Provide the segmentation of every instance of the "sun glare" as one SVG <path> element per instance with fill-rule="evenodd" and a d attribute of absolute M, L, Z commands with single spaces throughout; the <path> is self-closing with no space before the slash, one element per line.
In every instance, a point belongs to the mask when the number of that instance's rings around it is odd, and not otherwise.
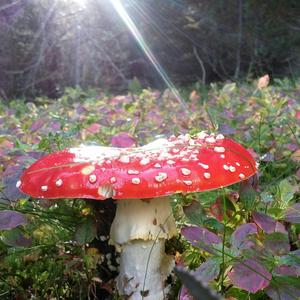
<path fill-rule="evenodd" d="M 123 4 L 122 5 L 122 0 L 110 0 L 114 8 L 122 19 L 135 38 L 141 48 L 145 54 L 159 74 L 167 86 L 186 111 L 188 111 L 187 105 L 184 102 L 174 84 L 169 77 L 146 42 L 133 20 L 127 12 Z"/>
<path fill-rule="evenodd" d="M 77 5 L 82 8 L 85 8 L 87 3 L 87 0 L 73 0 L 73 2 Z"/>

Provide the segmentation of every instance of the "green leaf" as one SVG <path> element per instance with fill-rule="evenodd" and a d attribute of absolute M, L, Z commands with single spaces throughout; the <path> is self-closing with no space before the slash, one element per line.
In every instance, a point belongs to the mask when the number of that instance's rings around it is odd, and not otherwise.
<path fill-rule="evenodd" d="M 284 233 L 279 232 L 275 232 L 267 235 L 266 236 L 264 243 L 265 248 L 270 250 L 274 253 L 273 254 L 280 256 L 281 255 L 287 254 L 290 250 L 290 247 L 288 235 Z"/>
<path fill-rule="evenodd" d="M 203 225 L 203 222 L 207 219 L 205 211 L 201 204 L 198 201 L 194 200 L 188 205 L 183 207 L 183 210 L 190 223 L 196 225 Z"/>
<path fill-rule="evenodd" d="M 236 83 L 227 83 L 229 84 L 225 84 L 222 89 L 221 92 L 225 94 L 231 93 L 235 91 L 236 89 Z"/>
<path fill-rule="evenodd" d="M 290 266 L 295 265 L 300 267 L 300 249 L 293 251 L 290 252 L 286 255 L 280 257 L 279 260 L 279 264 L 292 265 Z"/>
<path fill-rule="evenodd" d="M 143 89 L 142 90 L 142 86 L 139 80 L 135 77 L 129 82 L 128 87 L 128 89 L 132 94 L 136 95 L 140 95 Z"/>
<path fill-rule="evenodd" d="M 293 199 L 294 193 L 295 193 L 294 188 L 289 182 L 286 178 L 279 183 L 278 188 L 279 196 L 281 204 L 281 207 L 286 208 L 288 205 L 289 201 Z"/>
<path fill-rule="evenodd" d="M 210 218 L 206 219 L 203 223 L 203 227 L 204 226 L 211 229 L 215 230 L 219 232 L 223 232 L 224 230 L 224 225 L 214 218 Z"/>
<path fill-rule="evenodd" d="M 29 247 L 32 243 L 32 239 L 31 237 L 27 237 L 25 236 L 20 228 L 14 228 L 14 229 L 7 231 L 3 234 L 2 239 L 2 240 L 6 245 L 14 247 Z"/>
<path fill-rule="evenodd" d="M 96 236 L 97 234 L 96 225 L 93 219 L 91 218 L 89 218 L 86 220 L 77 227 L 75 234 L 75 239 L 78 243 L 83 244 L 91 242 Z"/>
<path fill-rule="evenodd" d="M 253 188 L 252 185 L 245 183 L 241 183 L 240 188 L 240 200 L 243 205 L 244 205 L 245 209 L 249 211 L 252 210 L 255 204 L 256 200 L 256 193 Z"/>

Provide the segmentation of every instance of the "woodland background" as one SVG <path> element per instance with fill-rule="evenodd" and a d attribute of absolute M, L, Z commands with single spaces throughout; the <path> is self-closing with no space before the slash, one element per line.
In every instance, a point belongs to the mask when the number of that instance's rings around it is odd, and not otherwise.
<path fill-rule="evenodd" d="M 145 43 L 138 43 L 108 0 L 0 0 L 0 300 L 46 299 L 97 300 L 120 300 L 114 280 L 118 273 L 119 255 L 108 241 L 110 226 L 115 213 L 115 203 L 111 201 L 87 201 L 83 199 L 38 199 L 22 194 L 16 185 L 24 170 L 46 154 L 82 144 L 122 147 L 129 144 L 144 145 L 159 137 L 183 134 L 194 134 L 202 130 L 220 133 L 241 143 L 260 165 L 256 176 L 233 186 L 201 193 L 172 195 L 173 212 L 178 226 L 178 236 L 168 242 L 167 251 L 176 255 L 177 265 L 185 265 L 186 271 L 176 269 L 177 275 L 173 279 L 170 299 L 189 300 L 214 290 L 228 300 L 300 300 L 300 127 L 300 0 L 294 0 L 125 0 L 121 1 L 160 64 L 155 63 L 160 75 L 144 54 Z M 195 241 L 193 230 L 207 232 L 221 242 L 217 244 L 219 251 L 214 251 L 215 244 L 200 239 Z M 217 300 L 220 296 L 211 296 L 207 300 Z M 165 83 L 161 75 L 171 77 Z M 99 211 L 106 211 L 100 219 Z"/>
<path fill-rule="evenodd" d="M 78 1 L 66 0 L 2 0 L 0 8 L 0 89 L 2 98 L 44 95 L 54 98 L 60 96 L 66 86 L 98 87 L 117 92 L 127 90 L 128 82 L 136 76 L 145 87 L 163 88 L 163 83 L 108 0 L 89 0 L 80 5 Z M 296 0 L 270 0 L 266 1 L 252 0 L 203 1 L 195 0 L 129 0 L 124 2 L 127 10 L 163 67 L 177 85 L 187 85 L 197 81 L 207 83 L 215 81 L 251 79 L 267 73 L 274 77 L 288 76 L 294 78 L 300 73 L 300 2 Z"/>

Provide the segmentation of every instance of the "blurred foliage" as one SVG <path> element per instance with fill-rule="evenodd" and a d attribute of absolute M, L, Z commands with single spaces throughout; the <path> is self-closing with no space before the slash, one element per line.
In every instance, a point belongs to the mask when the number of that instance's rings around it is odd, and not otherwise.
<path fill-rule="evenodd" d="M 34 1 L 22 0 L 14 1 L 6 0 L 1 2 L 0 11 L 0 96 L 8 101 L 13 96 L 25 96 L 47 95 L 54 99 L 60 96 L 66 86 L 95 87 L 120 91 L 136 89 L 133 79 L 137 77 L 144 87 L 161 87 L 164 83 L 149 62 L 124 23 L 107 0 L 89 0 L 85 1 L 67 0 L 38 0 Z M 300 48 L 300 28 L 298 14 L 300 7 L 300 2 L 296 0 L 271 0 L 262 2 L 257 0 L 202 1 L 196 0 L 141 0 L 123 0 L 122 3 L 160 63 L 177 85 L 186 85 L 198 81 L 205 83 L 220 80 L 236 80 L 254 78 L 268 72 L 273 78 L 286 75 L 296 78 L 300 68 L 299 52 Z"/>
<path fill-rule="evenodd" d="M 239 186 L 234 185 L 225 189 L 186 195 L 173 195 L 173 208 L 179 226 L 193 224 L 211 232 L 214 238 L 222 241 L 213 252 L 206 252 L 210 245 L 204 244 L 205 248 L 190 245 L 186 240 L 178 238 L 168 244 L 169 253 L 176 253 L 176 263 L 198 271 L 200 275 L 206 274 L 210 287 L 229 299 L 269 299 L 278 290 L 283 295 L 292 286 L 296 287 L 295 276 L 299 270 L 299 256 L 289 254 L 299 248 L 299 188 L 300 172 L 299 160 L 300 112 L 299 99 L 300 81 L 276 80 L 276 84 L 259 89 L 256 82 L 238 84 L 230 82 L 223 84 L 212 84 L 209 88 L 198 83 L 182 91 L 182 95 L 186 95 L 185 108 L 169 89 L 162 92 L 149 89 L 142 90 L 134 81 L 128 95 L 114 96 L 95 89 L 67 88 L 61 97 L 54 102 L 45 97 L 36 98 L 35 102 L 13 100 L 8 104 L 0 101 L 0 207 L 2 214 L 12 219 L 8 228 L 0 222 L 0 286 L 1 299 L 116 299 L 113 281 L 118 265 L 113 248 L 108 246 L 109 223 L 105 223 L 106 233 L 99 233 L 95 227 L 96 212 L 90 202 L 78 199 L 70 200 L 65 199 L 53 200 L 33 199 L 21 194 L 15 186 L 23 169 L 46 153 L 67 147 L 82 144 L 93 144 L 110 145 L 113 137 L 126 132 L 141 145 L 151 141 L 157 137 L 183 133 L 193 133 L 203 130 L 219 132 L 244 144 L 260 164 L 258 179 Z M 272 273 L 272 280 L 263 281 L 264 287 L 269 283 L 267 290 L 261 290 L 258 285 L 252 285 L 256 292 L 248 293 L 249 286 L 239 281 L 239 272 L 244 272 L 250 279 L 259 280 L 259 276 L 243 269 L 241 262 L 246 261 L 251 265 L 258 266 L 268 276 Z M 256 248 L 236 249 L 236 245 L 245 243 Z M 245 225 L 251 229 L 255 234 L 245 233 Z M 109 214 L 105 212 L 103 219 Z M 26 216 L 26 221 L 20 215 Z"/>

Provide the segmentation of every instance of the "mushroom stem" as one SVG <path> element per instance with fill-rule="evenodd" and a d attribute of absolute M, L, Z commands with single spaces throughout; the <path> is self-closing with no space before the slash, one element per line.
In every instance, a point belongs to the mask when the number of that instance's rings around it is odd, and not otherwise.
<path fill-rule="evenodd" d="M 156 199 L 132 200 L 122 200 L 118 201 L 116 215 L 111 228 L 110 238 L 112 243 L 117 246 L 117 250 L 121 252 L 120 268 L 117 280 L 117 287 L 120 294 L 128 297 L 132 300 L 140 300 L 144 298 L 148 300 L 162 300 L 168 291 L 165 282 L 174 265 L 174 258 L 165 254 L 165 240 L 170 238 L 176 234 L 176 228 L 170 204 L 168 198 L 154 198 Z"/>

